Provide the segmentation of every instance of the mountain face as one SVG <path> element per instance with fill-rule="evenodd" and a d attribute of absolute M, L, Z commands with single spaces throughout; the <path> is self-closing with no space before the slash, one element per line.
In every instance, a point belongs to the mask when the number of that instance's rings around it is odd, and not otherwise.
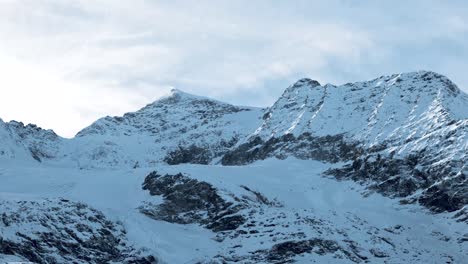
<path fill-rule="evenodd" d="M 139 110 L 119 117 L 106 117 L 98 120 L 71 139 L 61 138 L 52 131 L 14 121 L 0 122 L 0 261 L 33 261 L 39 263 L 75 262 L 80 263 L 289 263 L 359 263 L 363 262 L 382 263 L 461 263 L 468 252 L 468 184 L 467 180 L 468 126 L 468 96 L 447 78 L 434 72 L 421 71 L 380 77 L 373 80 L 337 86 L 303 78 L 286 89 L 274 104 L 266 109 L 236 106 L 176 90 Z"/>
<path fill-rule="evenodd" d="M 222 160 L 223 165 L 244 164 L 271 157 L 284 158 L 291 156 L 302 159 L 314 159 L 333 163 L 353 161 L 345 167 L 331 170 L 326 173 L 341 179 L 350 179 L 361 182 L 386 195 L 408 198 L 402 202 L 414 202 L 418 201 L 436 211 L 453 211 L 458 210 L 468 203 L 468 186 L 466 182 L 467 169 L 466 165 L 468 148 L 468 96 L 462 92 L 447 77 L 431 72 L 416 72 L 382 77 L 369 81 L 339 86 L 327 85 L 321 86 L 318 82 L 308 79 L 302 79 L 287 89 L 277 102 L 266 112 L 264 122 L 245 142 L 225 155 Z"/>

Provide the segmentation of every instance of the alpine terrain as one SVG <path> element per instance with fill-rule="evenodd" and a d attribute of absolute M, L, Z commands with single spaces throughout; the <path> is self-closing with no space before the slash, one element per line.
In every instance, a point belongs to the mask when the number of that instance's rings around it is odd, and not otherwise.
<path fill-rule="evenodd" d="M 234 105 L 176 90 L 139 110 L 122 116 L 101 118 L 70 139 L 62 138 L 52 131 L 14 121 L 5 122 L 0 119 L 0 262 L 65 263 L 397 263 L 465 263 L 468 255 L 468 96 L 446 77 L 429 70 L 380 77 L 373 80 L 341 85 L 323 84 L 311 79 L 302 79 L 288 87 L 273 105 L 265 109 Z"/>

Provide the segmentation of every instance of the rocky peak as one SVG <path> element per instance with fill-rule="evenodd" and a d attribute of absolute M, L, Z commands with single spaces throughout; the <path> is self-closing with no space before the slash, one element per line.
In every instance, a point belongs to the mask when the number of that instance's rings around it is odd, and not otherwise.
<path fill-rule="evenodd" d="M 321 86 L 319 82 L 318 81 L 307 78 L 302 78 L 287 88 L 284 92 L 282 96 L 283 97 L 285 97 L 290 98 L 301 94 L 305 94 L 307 93 L 314 88 L 319 87 Z"/>
<path fill-rule="evenodd" d="M 158 108 L 166 106 L 185 107 L 198 106 L 202 107 L 206 107 L 216 105 L 227 107 L 225 106 L 232 106 L 226 103 L 215 100 L 207 97 L 191 94 L 178 89 L 172 89 L 168 95 L 164 96 L 150 104 L 149 104 L 137 112 L 141 112 L 155 108 Z"/>
<path fill-rule="evenodd" d="M 296 83 L 291 86 L 295 87 L 306 86 L 306 85 L 312 87 L 320 86 L 321 85 L 318 81 L 310 79 L 311 78 L 300 78 Z"/>
<path fill-rule="evenodd" d="M 50 129 L 46 130 L 34 124 L 28 124 L 26 125 L 22 122 L 21 122 L 13 120 L 7 123 L 6 123 L 9 128 L 13 131 L 14 131 L 22 138 L 24 138 L 30 136 L 34 136 L 32 137 L 38 136 L 47 138 L 51 140 L 56 140 L 60 138 L 54 131 Z"/>

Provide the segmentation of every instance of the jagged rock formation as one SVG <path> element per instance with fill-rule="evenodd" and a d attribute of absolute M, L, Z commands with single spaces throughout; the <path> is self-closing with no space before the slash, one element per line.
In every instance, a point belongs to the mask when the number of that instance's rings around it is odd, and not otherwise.
<path fill-rule="evenodd" d="M 182 224 L 198 223 L 216 232 L 234 230 L 246 222 L 246 218 L 240 211 L 253 207 L 257 207 L 261 205 L 272 206 L 279 206 L 274 201 L 270 201 L 260 193 L 251 190 L 247 187 L 243 186 L 245 193 L 242 197 L 238 197 L 230 193 L 223 193 L 215 188 L 209 183 L 190 178 L 180 173 L 173 175 L 161 175 L 156 172 L 151 172 L 145 179 L 143 186 L 143 190 L 148 190 L 152 196 L 163 196 L 164 202 L 159 204 L 146 203 L 140 207 L 140 211 L 153 219 Z"/>
<path fill-rule="evenodd" d="M 121 225 L 110 221 L 100 212 L 84 204 L 61 199 L 38 201 L 22 201 L 14 202 L 0 201 L 0 254 L 16 257 L 39 264 L 46 263 L 126 263 L 145 264 L 158 263 L 154 256 L 145 256 L 143 252 L 132 247 L 126 239 L 125 231 Z"/>

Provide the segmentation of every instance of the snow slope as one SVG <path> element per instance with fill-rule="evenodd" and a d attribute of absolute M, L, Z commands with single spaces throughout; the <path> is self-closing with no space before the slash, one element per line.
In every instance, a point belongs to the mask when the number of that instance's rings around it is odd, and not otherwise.
<path fill-rule="evenodd" d="M 215 232 L 195 224 L 181 224 L 154 220 L 139 212 L 140 206 L 149 202 L 157 204 L 162 202 L 161 196 L 152 196 L 141 188 L 145 178 L 152 169 L 118 170 L 101 169 L 93 170 L 82 170 L 70 168 L 53 168 L 39 164 L 29 167 L 21 166 L 1 170 L 0 198 L 3 204 L 11 204 L 15 201 L 40 201 L 44 199 L 73 201 L 85 204 L 101 212 L 113 223 L 120 223 L 125 230 L 125 238 L 129 247 L 139 249 L 146 255 L 154 255 L 162 263 L 207 263 L 211 260 L 246 263 L 267 263 L 282 260 L 295 260 L 299 263 L 356 263 L 368 261 L 376 263 L 462 263 L 468 251 L 466 228 L 466 224 L 452 220 L 453 215 L 448 213 L 433 215 L 416 205 L 400 205 L 397 201 L 375 194 L 363 196 L 364 188 L 352 182 L 338 182 L 334 179 L 324 178 L 320 174 L 330 166 L 321 162 L 290 159 L 282 161 L 271 159 L 246 166 L 230 167 L 206 165 L 157 166 L 157 172 L 173 174 L 181 172 L 191 178 L 207 182 L 220 191 L 240 197 L 248 194 L 242 185 L 263 194 L 267 198 L 278 202 L 282 205 L 272 207 L 264 205 L 244 209 L 241 213 L 248 217 L 243 225 L 234 230 Z M 0 220 L 0 232 L 5 239 L 21 226 L 4 226 Z M 309 252 L 306 246 L 311 241 L 317 242 Z M 38 229 L 44 232 L 40 226 L 30 226 L 30 233 Z M 279 250 L 287 244 L 290 251 Z M 297 249 L 300 244 L 305 252 Z"/>

